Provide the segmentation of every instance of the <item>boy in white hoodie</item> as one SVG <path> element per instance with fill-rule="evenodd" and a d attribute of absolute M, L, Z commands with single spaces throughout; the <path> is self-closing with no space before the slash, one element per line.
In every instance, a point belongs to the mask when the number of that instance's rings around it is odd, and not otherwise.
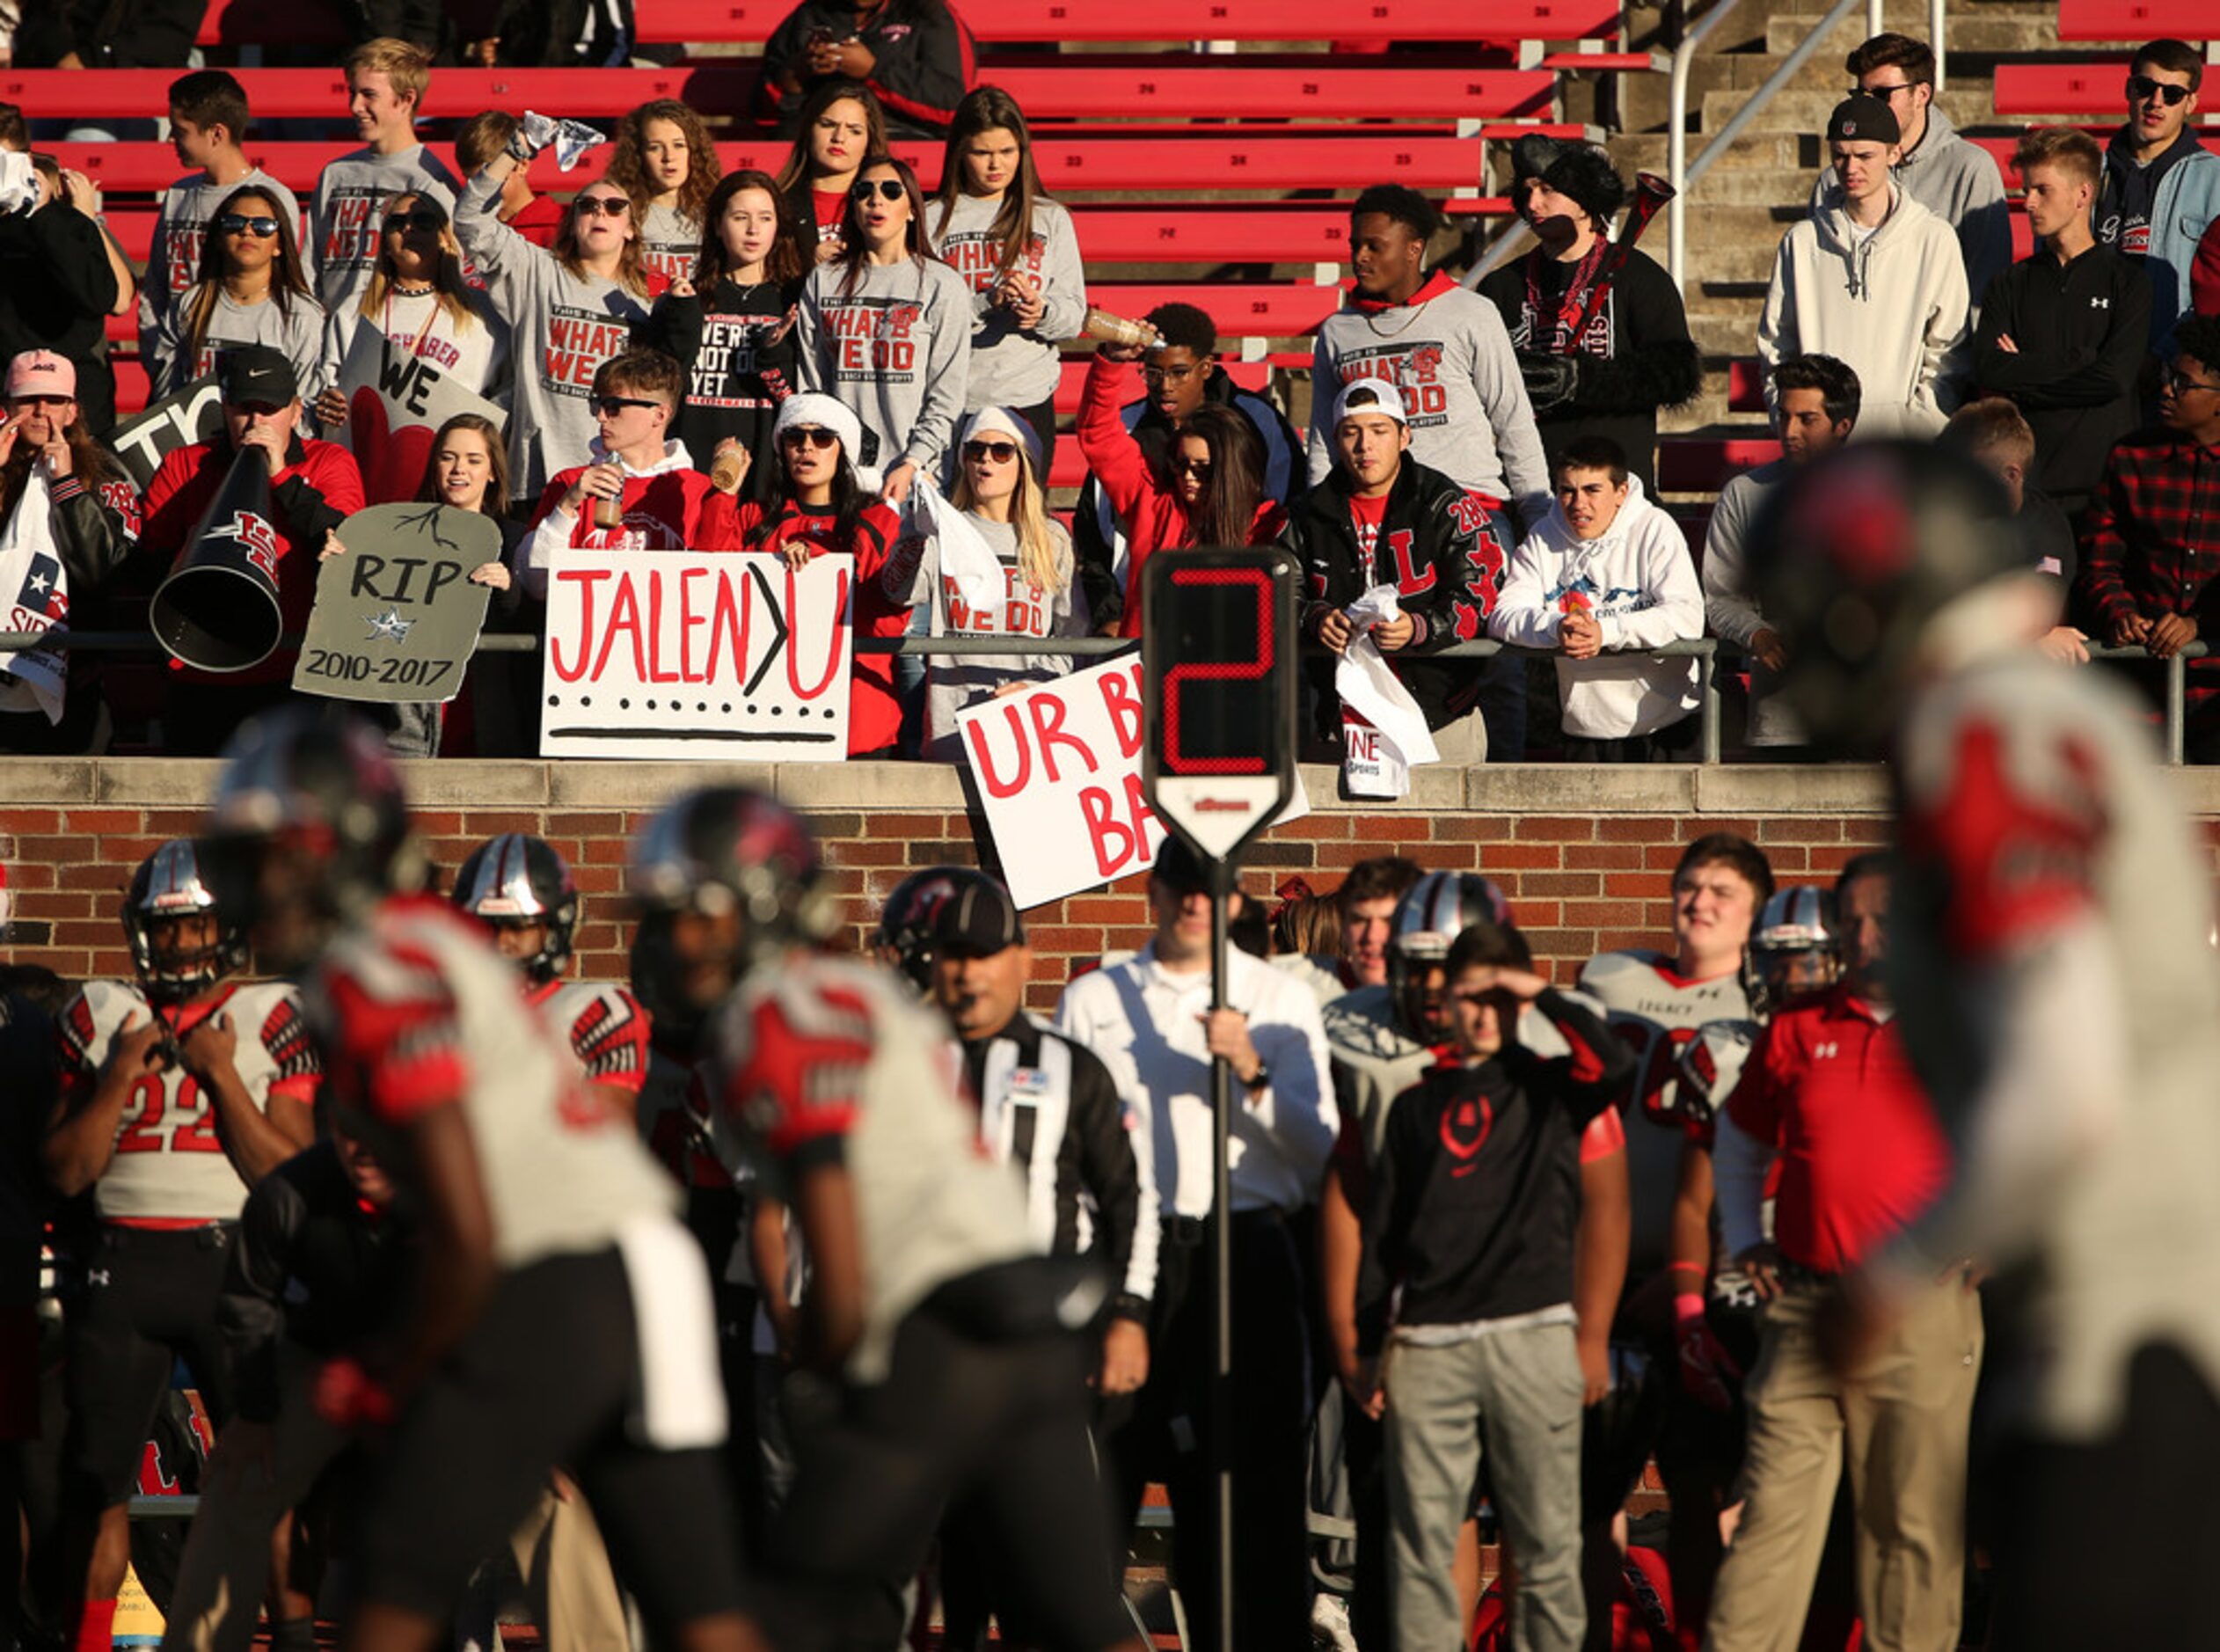
<path fill-rule="evenodd" d="M 1907 193 L 1890 171 L 1901 155 L 1899 126 L 1887 103 L 1859 94 L 1840 103 L 1829 117 L 1826 140 L 1838 186 L 1825 192 L 1781 242 L 1757 334 L 1767 377 L 1785 358 L 1822 353 L 1849 364 L 1864 387 L 1859 435 L 1932 436 L 1961 399 L 1969 353 L 1969 293 L 1962 255 L 1953 230 Z"/>
<path fill-rule="evenodd" d="M 1669 514 L 1646 498 L 1621 447 L 1608 438 L 1588 435 L 1567 443 L 1555 472 L 1555 503 L 1543 523 L 1520 545 L 1488 625 L 1491 636 L 1514 646 L 1555 651 L 1567 756 L 1579 762 L 1685 761 L 1698 733 L 1698 677 L 1696 660 L 1642 654 L 1637 651 L 1703 635 L 1704 596 L 1682 531 Z"/>

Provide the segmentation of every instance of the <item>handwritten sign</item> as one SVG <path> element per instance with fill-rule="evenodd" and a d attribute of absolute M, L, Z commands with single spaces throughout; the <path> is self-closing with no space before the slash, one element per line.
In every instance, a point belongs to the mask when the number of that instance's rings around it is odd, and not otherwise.
<path fill-rule="evenodd" d="M 1141 780 L 1144 732 L 1142 662 L 1136 654 L 1116 659 L 1007 697 L 984 701 L 957 713 L 957 726 L 1014 901 L 1024 909 L 1104 884 L 1152 865 L 1167 832 L 1146 802 Z M 1298 779 L 1294 797 L 1274 824 L 1308 814 L 1308 801 Z"/>
<path fill-rule="evenodd" d="M 551 566 L 545 630 L 542 756 L 833 763 L 847 756 L 853 557 L 826 554 L 793 571 L 778 554 L 616 552 L 564 549 Z"/>
<path fill-rule="evenodd" d="M 176 394 L 151 405 L 138 414 L 115 426 L 106 440 L 136 488 L 142 495 L 164 459 L 171 451 L 211 440 L 222 425 L 221 396 L 216 379 L 211 374 L 194 380 Z"/>
<path fill-rule="evenodd" d="M 418 498 L 436 432 L 449 419 L 460 413 L 478 413 L 502 428 L 506 416 L 498 406 L 471 391 L 423 355 L 395 347 L 380 328 L 365 318 L 357 324 L 336 383 L 348 404 L 348 423 L 335 435 L 355 454 L 364 479 L 365 497 L 372 505 Z"/>
<path fill-rule="evenodd" d="M 337 531 L 347 552 L 320 564 L 316 599 L 291 685 L 298 691 L 340 699 L 389 702 L 445 702 L 458 694 L 486 615 L 490 589 L 468 580 L 472 570 L 501 556 L 501 532 L 492 517 L 443 504 L 398 503 L 372 506 L 347 519 Z"/>

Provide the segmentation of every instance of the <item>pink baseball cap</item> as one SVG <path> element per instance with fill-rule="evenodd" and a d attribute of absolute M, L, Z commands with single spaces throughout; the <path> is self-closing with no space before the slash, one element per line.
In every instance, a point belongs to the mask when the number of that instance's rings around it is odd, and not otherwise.
<path fill-rule="evenodd" d="M 74 399 L 77 393 L 77 372 L 71 362 L 50 350 L 34 349 L 17 355 L 9 363 L 4 394 L 11 400 L 36 396 L 59 397 Z"/>

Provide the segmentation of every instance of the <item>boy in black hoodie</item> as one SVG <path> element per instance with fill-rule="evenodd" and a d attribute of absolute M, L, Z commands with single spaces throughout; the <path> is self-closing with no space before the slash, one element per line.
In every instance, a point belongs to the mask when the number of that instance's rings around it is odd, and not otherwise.
<path fill-rule="evenodd" d="M 1486 1456 L 1495 1505 L 1521 1565 L 1513 1643 L 1538 1649 L 1579 1648 L 1587 1621 L 1580 1572 L 1580 1441 L 1584 1385 L 1575 1343 L 1574 1252 L 1580 1207 L 1581 1131 L 1631 1081 L 1634 1059 L 1592 1011 L 1531 973 L 1530 948 L 1515 927 L 1482 920 L 1461 932 L 1445 961 L 1455 1056 L 1398 1099 L 1391 1112 L 1365 1219 L 1357 1305 L 1360 1353 L 1376 1376 L 1369 1412 L 1386 1416 L 1393 1595 L 1398 1644 L 1422 1648 L 1464 1644 L 1451 1559 L 1482 1454 Z M 1515 1034 L 1521 1009 L 1530 1004 L 1559 1030 L 1571 1053 L 1546 1061 L 1523 1049 Z"/>

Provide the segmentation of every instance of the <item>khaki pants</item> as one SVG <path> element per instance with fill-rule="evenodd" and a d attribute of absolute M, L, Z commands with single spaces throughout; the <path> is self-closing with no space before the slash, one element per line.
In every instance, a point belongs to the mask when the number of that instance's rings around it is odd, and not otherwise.
<path fill-rule="evenodd" d="M 547 1652 L 626 1652 L 632 1643 L 627 1612 L 592 1512 L 573 1486 L 564 1498 L 549 1491 L 510 1537 L 511 1551 L 526 1585 L 534 1621 L 540 1626 Z"/>
<path fill-rule="evenodd" d="M 1979 1299 L 1953 1276 L 1910 1305 L 1896 1328 L 1859 1370 L 1838 1378 L 1820 1356 L 1815 1327 L 1829 1291 L 1807 1288 L 1775 1299 L 1762 1311 L 1760 1355 L 1745 1389 L 1749 1423 L 1744 1475 L 1746 1509 L 1719 1576 L 1705 1643 L 1712 1652 L 1793 1651 L 1800 1640 L 1844 1459 L 1849 1466 L 1855 1512 L 1859 1606 L 1873 1652 L 1950 1652 L 1958 1646 L 1961 1609 L 1966 1462 L 1969 1415 L 1984 1341 Z"/>

